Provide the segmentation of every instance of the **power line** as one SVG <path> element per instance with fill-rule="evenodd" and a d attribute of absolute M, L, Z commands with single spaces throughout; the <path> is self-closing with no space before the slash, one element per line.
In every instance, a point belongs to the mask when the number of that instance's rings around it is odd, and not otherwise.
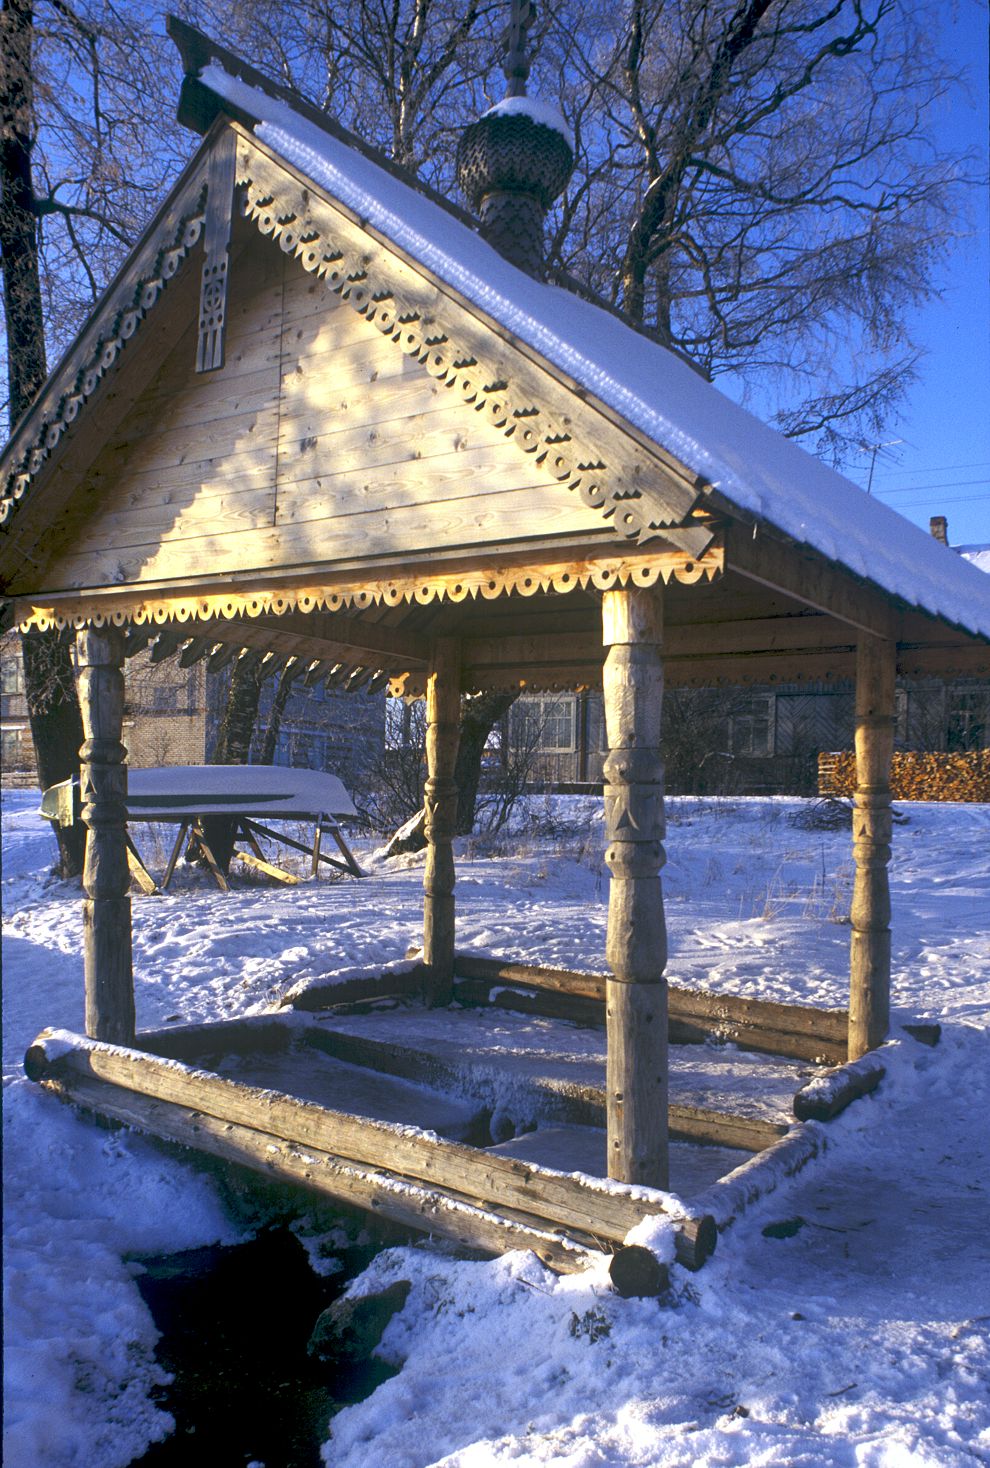
<path fill-rule="evenodd" d="M 874 491 L 879 495 L 917 495 L 928 490 L 947 489 L 966 489 L 973 484 L 985 484 L 990 487 L 990 479 L 950 479 L 941 484 L 898 484 L 892 489 L 879 489 Z"/>
<path fill-rule="evenodd" d="M 895 474 L 902 475 L 906 474 L 923 475 L 934 473 L 953 472 L 973 468 L 990 467 L 990 460 L 959 464 L 954 464 L 933 466 L 921 469 L 903 467 L 895 469 L 882 469 L 877 471 L 878 477 Z"/>

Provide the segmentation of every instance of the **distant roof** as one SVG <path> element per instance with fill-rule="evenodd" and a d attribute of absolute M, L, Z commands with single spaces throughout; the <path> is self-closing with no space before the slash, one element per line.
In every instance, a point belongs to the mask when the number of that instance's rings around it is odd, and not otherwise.
<path fill-rule="evenodd" d="M 990 544 L 974 544 L 972 545 L 962 545 L 953 548 L 961 557 L 985 573 L 990 574 Z"/>
<path fill-rule="evenodd" d="M 990 583 L 957 554 L 734 403 L 675 356 L 610 313 L 556 285 L 537 282 L 501 257 L 482 237 L 418 189 L 297 110 L 212 63 L 199 72 L 202 85 L 256 122 L 256 134 L 269 148 L 374 227 L 385 238 L 639 430 L 742 511 L 815 550 L 910 604 L 983 636 L 990 637 Z"/>

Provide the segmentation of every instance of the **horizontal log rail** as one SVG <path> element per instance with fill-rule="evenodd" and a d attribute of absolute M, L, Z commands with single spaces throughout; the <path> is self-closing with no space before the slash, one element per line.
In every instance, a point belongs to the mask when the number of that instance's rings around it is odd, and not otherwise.
<path fill-rule="evenodd" d="M 598 1253 L 591 1239 L 569 1237 L 519 1213 L 497 1212 L 434 1184 L 416 1187 L 382 1167 L 369 1167 L 265 1130 L 228 1121 L 189 1108 L 186 1104 L 161 1100 L 91 1075 L 64 1071 L 44 1081 L 48 1087 L 67 1100 L 99 1116 L 112 1119 L 164 1140 L 191 1148 L 288 1183 L 307 1187 L 341 1204 L 359 1207 L 395 1224 L 447 1237 L 467 1248 L 495 1254 L 517 1248 L 531 1249 L 549 1268 L 561 1273 L 581 1271 L 593 1263 Z"/>
<path fill-rule="evenodd" d="M 469 1076 L 467 1067 L 459 1059 L 443 1057 L 407 1046 L 332 1029 L 313 1029 L 299 1032 L 302 1040 L 334 1058 L 420 1084 L 463 1090 Z M 727 1112 L 672 1103 L 668 1107 L 669 1134 L 674 1139 L 756 1152 L 774 1144 L 789 1128 L 790 1122 L 774 1122 Z M 527 1083 L 530 1090 L 539 1093 L 551 1111 L 554 1121 L 574 1125 L 605 1126 L 605 1088 L 537 1076 Z"/>
<path fill-rule="evenodd" d="M 668 1196 L 573 1176 L 438 1138 L 413 1127 L 401 1127 L 324 1107 L 278 1091 L 259 1088 L 135 1049 L 105 1045 L 68 1032 L 47 1030 L 41 1033 L 25 1055 L 25 1071 L 33 1081 L 57 1083 L 68 1095 L 79 1094 L 79 1082 L 103 1084 L 187 1110 L 196 1120 L 188 1145 L 200 1146 L 197 1136 L 223 1136 L 225 1127 L 243 1127 L 293 1147 L 325 1154 L 346 1167 L 382 1169 L 409 1186 L 472 1200 L 472 1206 L 509 1216 L 506 1210 L 518 1212 L 548 1228 L 560 1227 L 598 1241 L 605 1250 L 614 1251 L 646 1215 L 669 1213 Z M 698 1269 L 714 1247 L 714 1226 L 709 1218 L 676 1218 L 675 1244 L 678 1261 Z M 257 1155 L 265 1163 L 264 1147 Z"/>
<path fill-rule="evenodd" d="M 824 1151 L 827 1144 L 824 1129 L 816 1123 L 808 1122 L 796 1126 L 771 1147 L 753 1157 L 712 1184 L 692 1201 L 714 1219 L 718 1231 L 723 1232 L 751 1205 L 774 1192 L 787 1179 L 795 1175 Z"/>
<path fill-rule="evenodd" d="M 692 1043 L 715 1035 L 751 1049 L 806 1060 L 841 1063 L 847 1056 L 848 1014 L 846 1010 L 830 1010 L 699 991 L 670 985 L 668 991 L 671 1043 Z M 591 1017 L 596 1013 L 587 1002 L 604 1005 L 605 976 L 510 962 L 461 952 L 455 955 L 455 974 L 459 979 L 473 982 L 462 990 L 465 998 L 479 999 L 484 991 L 479 986 L 520 986 L 566 999 L 586 1001 L 583 1008 L 574 1008 L 567 1018 Z"/>

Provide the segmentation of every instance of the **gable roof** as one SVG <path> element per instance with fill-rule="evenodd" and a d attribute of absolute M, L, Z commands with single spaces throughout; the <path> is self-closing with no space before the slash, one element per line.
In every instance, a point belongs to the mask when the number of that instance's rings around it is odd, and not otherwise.
<path fill-rule="evenodd" d="M 647 513 L 627 519 L 632 538 L 648 539 L 657 527 L 683 525 L 700 485 L 712 492 L 712 504 L 810 548 L 904 602 L 982 636 L 990 638 L 990 583 L 960 557 L 732 402 L 677 357 L 609 312 L 556 285 L 538 283 L 502 258 L 466 222 L 365 147 L 357 147 L 340 128 L 319 125 L 311 108 L 298 107 L 262 88 L 225 69 L 214 59 L 200 70 L 196 82 L 200 96 L 252 126 L 266 153 L 309 182 L 320 196 L 345 208 L 359 223 L 462 301 L 503 339 L 545 367 L 573 394 L 595 406 L 681 470 L 687 497 L 675 497 L 676 513 L 649 482 L 634 487 Z M 20 428 L 35 432 L 35 461 L 54 430 L 36 411 Z M 6 468 L 17 470 L 8 453 Z M 221 49 L 206 45 L 215 58 Z"/>

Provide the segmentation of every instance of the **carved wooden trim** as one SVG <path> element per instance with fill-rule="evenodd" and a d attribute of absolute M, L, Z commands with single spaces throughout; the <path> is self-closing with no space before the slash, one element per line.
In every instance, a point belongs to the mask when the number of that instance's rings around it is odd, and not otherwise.
<path fill-rule="evenodd" d="M 117 1044 L 132 1044 L 135 1030 L 130 899 L 128 895 L 130 876 L 127 852 L 127 781 L 126 750 L 121 740 L 124 699 L 124 636 L 117 628 L 81 631 L 77 638 L 79 700 L 85 738 L 80 754 L 80 792 L 83 819 L 87 828 L 83 882 L 86 895 L 83 912 L 86 1031 L 91 1037 Z"/>
<path fill-rule="evenodd" d="M 227 313 L 229 253 L 233 212 L 237 146 L 236 134 L 228 127 L 218 138 L 209 158 L 208 185 L 196 368 L 197 373 L 220 369 L 224 364 L 226 312 Z"/>
<path fill-rule="evenodd" d="M 459 643 L 454 637 L 437 639 L 426 686 L 426 736 L 427 776 L 424 788 L 424 832 L 427 843 L 426 864 L 424 872 L 424 929 L 423 958 L 427 969 L 426 994 L 432 1005 L 448 1005 L 452 996 L 455 942 L 455 873 L 453 847 L 456 820 L 457 784 L 454 777 L 459 735 L 460 708 Z"/>
<path fill-rule="evenodd" d="M 607 650 L 603 670 L 604 712 L 609 753 L 604 764 L 605 861 L 611 873 L 605 955 L 613 975 L 606 980 L 606 1111 L 609 1176 L 627 1182 L 664 1188 L 668 1186 L 667 1087 L 667 993 L 664 972 L 668 953 L 660 871 L 664 863 L 663 765 L 660 754 L 663 612 L 659 594 L 648 589 L 624 588 L 605 593 L 602 609 L 603 642 Z"/>
<path fill-rule="evenodd" d="M 702 524 L 685 525 L 707 486 L 684 471 L 642 450 L 622 430 L 597 412 L 593 442 L 574 424 L 575 393 L 518 352 L 511 355 L 488 324 L 472 319 L 432 282 L 390 250 L 370 253 L 367 221 L 352 220 L 344 209 L 319 198 L 287 162 L 269 153 L 256 139 L 241 134 L 236 182 L 243 186 L 242 211 L 267 236 L 392 341 L 543 466 L 550 477 L 579 492 L 587 505 L 613 518 L 617 533 L 641 541 L 671 528 L 683 547 L 699 555 L 712 537 Z"/>
<path fill-rule="evenodd" d="M 714 546 L 696 558 L 679 551 L 671 551 L 578 559 L 555 563 L 496 565 L 378 577 L 332 578 L 242 592 L 230 588 L 201 595 L 151 593 L 140 587 L 94 595 L 81 594 L 41 605 L 27 599 L 16 603 L 15 614 L 22 630 L 132 624 L 201 623 L 216 618 L 278 616 L 290 612 L 330 611 L 442 601 L 490 600 L 507 595 L 531 596 L 552 591 L 560 594 L 592 588 L 604 591 L 616 586 L 652 586 L 675 579 L 685 584 L 714 579 L 723 569 L 722 549 Z"/>
<path fill-rule="evenodd" d="M 203 228 L 206 160 L 201 158 L 159 223 L 152 227 L 57 373 L 50 380 L 37 405 L 13 437 L 4 458 L 7 471 L 0 492 L 0 526 L 7 526 L 65 432 L 73 425 L 104 378 L 118 363 L 121 353 L 162 298 L 166 287 L 199 239 Z"/>

